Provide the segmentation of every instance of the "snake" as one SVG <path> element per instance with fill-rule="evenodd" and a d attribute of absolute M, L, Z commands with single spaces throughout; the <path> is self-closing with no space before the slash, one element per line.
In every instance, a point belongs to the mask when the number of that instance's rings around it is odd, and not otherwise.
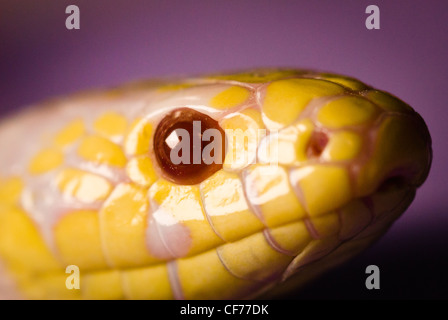
<path fill-rule="evenodd" d="M 315 70 L 286 68 L 259 68 L 253 69 L 137 81 L 121 85 L 52 98 L 6 116 L 0 122 L 0 267 L 0 296 L 4 299 L 168 299 L 255 299 L 298 290 L 322 274 L 359 254 L 380 238 L 411 204 L 419 187 L 424 183 L 430 170 L 432 154 L 430 133 L 422 117 L 409 105 L 395 96 L 349 76 Z M 67 286 L 69 265 L 78 269 L 78 287 Z M 205 161 L 206 150 L 213 161 Z M 180 156 L 182 161 L 173 161 L 173 155 Z M 189 142 L 182 132 L 193 136 Z"/>

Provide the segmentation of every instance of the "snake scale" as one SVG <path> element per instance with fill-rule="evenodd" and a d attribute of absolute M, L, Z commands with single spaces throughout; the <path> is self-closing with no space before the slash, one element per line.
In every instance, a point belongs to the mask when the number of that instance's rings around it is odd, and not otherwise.
<path fill-rule="evenodd" d="M 257 69 L 237 72 L 138 82 L 119 87 L 82 93 L 50 100 L 4 118 L 0 122 L 0 257 L 0 298 L 11 299 L 246 299 L 266 296 L 299 287 L 328 269 L 349 259 L 377 240 L 412 202 L 417 188 L 426 180 L 431 164 L 431 139 L 423 119 L 408 105 L 391 94 L 373 88 L 351 77 L 309 70 L 291 69 Z M 206 141 L 204 129 L 211 128 L 225 134 L 225 143 L 215 145 L 211 155 L 224 161 L 209 164 L 199 157 L 199 162 L 177 164 L 168 156 L 182 140 L 177 133 L 179 128 L 191 134 L 193 120 L 203 125 L 197 136 Z M 80 289 L 68 289 L 66 267 L 72 265 L 79 267 Z M 199 152 L 218 140 L 215 136 L 207 142 L 200 141 Z"/>

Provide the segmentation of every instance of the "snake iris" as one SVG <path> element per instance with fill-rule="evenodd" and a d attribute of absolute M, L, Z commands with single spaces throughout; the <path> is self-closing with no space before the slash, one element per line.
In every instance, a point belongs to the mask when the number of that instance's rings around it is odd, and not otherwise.
<path fill-rule="evenodd" d="M 430 135 L 422 118 L 409 106 L 397 98 L 349 77 L 306 70 L 261 69 L 242 72 L 136 83 L 103 91 L 94 91 L 53 100 L 2 120 L 0 124 L 0 259 L 1 268 L 0 295 L 4 298 L 58 299 L 233 299 L 265 296 L 299 286 L 326 270 L 354 256 L 382 235 L 411 203 L 417 189 L 427 177 L 432 157 Z M 224 163 L 205 164 L 203 160 L 191 165 L 171 163 L 168 155 L 177 142 L 171 134 L 181 127 L 191 134 L 194 119 L 203 125 L 198 136 L 204 138 L 206 127 L 225 134 L 225 147 L 215 149 Z M 80 271 L 80 289 L 66 289 L 68 265 L 78 266 Z"/>

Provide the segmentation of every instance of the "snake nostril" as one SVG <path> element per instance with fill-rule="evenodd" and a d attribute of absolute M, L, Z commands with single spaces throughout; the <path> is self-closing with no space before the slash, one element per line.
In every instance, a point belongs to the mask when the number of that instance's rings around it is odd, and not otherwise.
<path fill-rule="evenodd" d="M 177 184 L 190 185 L 199 183 L 210 176 L 214 173 L 222 168 L 225 155 L 225 135 L 223 129 L 219 126 L 218 122 L 207 115 L 189 108 L 181 108 L 173 111 L 166 115 L 161 121 L 157 127 L 154 137 L 154 151 L 159 166 L 167 179 Z"/>
<path fill-rule="evenodd" d="M 329 139 L 327 134 L 321 131 L 314 131 L 311 136 L 307 149 L 307 156 L 311 158 L 320 156 L 328 143 Z"/>
<path fill-rule="evenodd" d="M 403 177 L 399 176 L 391 176 L 386 178 L 379 184 L 379 185 L 377 189 L 379 191 L 383 191 L 388 190 L 392 188 L 397 188 L 398 186 L 402 186 L 406 184 L 405 180 Z"/>
<path fill-rule="evenodd" d="M 413 176 L 414 176 L 413 172 L 407 168 L 397 168 L 393 170 L 386 176 L 384 178 L 380 183 L 378 187 L 378 190 L 385 190 L 395 187 L 393 188 L 398 188 L 400 189 L 404 187 L 404 186 L 408 186 L 412 185 Z"/>

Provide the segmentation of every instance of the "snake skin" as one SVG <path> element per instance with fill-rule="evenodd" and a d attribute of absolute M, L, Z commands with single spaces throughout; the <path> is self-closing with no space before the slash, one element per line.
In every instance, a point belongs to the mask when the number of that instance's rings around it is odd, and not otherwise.
<path fill-rule="evenodd" d="M 431 139 L 424 121 L 410 106 L 393 96 L 346 76 L 307 70 L 260 69 L 238 72 L 140 82 L 112 89 L 93 91 L 47 101 L 0 121 L 0 208 L 0 298 L 11 299 L 233 299 L 267 296 L 286 290 L 296 289 L 328 269 L 343 262 L 363 250 L 380 237 L 411 203 L 417 189 L 426 180 L 431 162 Z M 197 185 L 182 185 L 166 179 L 154 158 L 153 137 L 158 124 L 169 111 L 186 107 L 204 113 L 217 121 L 223 129 L 230 129 L 228 148 L 223 168 Z M 78 266 L 80 273 L 80 289 L 68 289 L 66 267 L 70 265 Z M 242 136 L 257 144 L 252 151 Z"/>

